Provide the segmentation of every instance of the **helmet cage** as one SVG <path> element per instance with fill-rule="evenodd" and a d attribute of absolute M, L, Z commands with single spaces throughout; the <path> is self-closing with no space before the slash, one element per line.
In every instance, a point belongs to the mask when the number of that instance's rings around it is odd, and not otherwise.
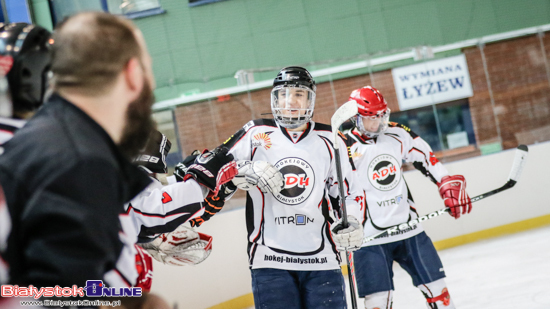
<path fill-rule="evenodd" d="M 358 114 L 351 119 L 355 125 L 362 134 L 370 138 L 373 138 L 386 131 L 389 125 L 389 118 L 391 110 L 387 107 L 385 111 L 380 111 L 374 116 L 365 116 Z M 367 121 L 372 121 L 379 120 L 379 124 L 376 130 L 372 131 L 365 128 L 364 123 L 365 119 Z"/>
<path fill-rule="evenodd" d="M 276 86 L 271 90 L 271 109 L 276 122 L 281 126 L 290 129 L 297 128 L 309 122 L 313 116 L 316 95 L 313 90 L 306 86 L 298 84 L 286 84 L 282 85 Z"/>

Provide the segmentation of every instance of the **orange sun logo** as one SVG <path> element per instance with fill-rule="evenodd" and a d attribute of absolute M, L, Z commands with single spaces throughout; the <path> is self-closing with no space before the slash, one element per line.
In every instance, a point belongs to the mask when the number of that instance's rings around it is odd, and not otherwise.
<path fill-rule="evenodd" d="M 265 133 L 257 133 L 253 138 L 257 141 L 258 141 L 260 145 L 258 146 L 263 146 L 266 150 L 270 148 L 271 148 L 272 145 L 270 137 Z"/>

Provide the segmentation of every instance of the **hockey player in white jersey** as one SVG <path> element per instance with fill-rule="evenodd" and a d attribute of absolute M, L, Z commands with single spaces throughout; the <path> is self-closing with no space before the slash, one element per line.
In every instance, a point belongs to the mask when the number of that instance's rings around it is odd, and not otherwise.
<path fill-rule="evenodd" d="M 351 249 L 359 247 L 362 241 L 362 228 L 356 218 L 349 216 L 350 228 L 331 235 L 333 205 L 330 199 L 338 197 L 338 190 L 333 143 L 330 126 L 312 122 L 316 86 L 309 72 L 302 67 L 286 67 L 280 71 L 274 81 L 271 97 L 271 106 L 274 119 L 261 119 L 250 121 L 224 143 L 237 160 L 252 160 L 248 168 L 253 169 L 258 160 L 269 162 L 279 169 L 284 178 L 284 184 L 274 182 L 270 190 L 251 189 L 247 192 L 246 213 L 249 264 L 251 269 L 253 295 L 256 308 L 346 308 L 344 281 L 341 271 L 337 245 Z M 351 166 L 346 156 L 342 155 L 343 173 L 348 195 L 345 197 L 349 206 L 361 208 L 362 194 L 353 186 Z M 248 167 L 240 165 L 240 171 Z M 233 182 L 239 182 L 239 175 Z"/>
<path fill-rule="evenodd" d="M 138 287 L 148 290 L 151 286 L 152 272 L 149 254 L 161 263 L 174 266 L 195 265 L 203 261 L 210 255 L 212 247 L 212 236 L 196 232 L 184 223 L 191 222 L 195 227 L 220 209 L 212 209 L 212 205 L 220 197 L 224 199 L 235 191 L 236 187 L 228 194 L 226 185 L 237 171 L 233 157 L 221 148 L 201 154 L 197 153 L 187 157 L 179 166 L 184 166 L 185 171 L 178 170 L 175 176 L 168 177 L 168 184 L 159 182 L 167 172 L 166 157 L 172 145 L 163 133 L 156 131 L 151 132 L 147 145 L 134 161 L 152 178 L 152 183 L 125 206 L 126 213 L 120 217 L 129 244 L 123 249 L 128 251 L 127 255 L 132 256 L 134 249 L 133 243 L 138 242 L 136 260 L 138 265 L 137 274 Z M 131 279 L 136 277 L 136 269 L 122 266 L 119 271 Z M 210 174 L 220 176 L 207 179 L 207 173 L 199 176 L 200 171 L 196 169 L 197 158 L 201 159 L 202 171 L 208 170 Z M 193 172 L 194 177 L 185 177 Z M 209 161 L 202 160 L 208 155 Z M 142 247 L 148 251 L 143 252 Z"/>
<path fill-rule="evenodd" d="M 466 185 L 464 177 L 460 175 L 450 176 L 447 171 L 434 155 L 429 145 L 407 127 L 396 123 L 389 122 L 390 110 L 381 93 L 373 87 L 368 86 L 353 91 L 349 98 L 357 103 L 359 112 L 352 120 L 356 126 L 346 134 L 346 142 L 356 169 L 357 179 L 365 192 L 366 206 L 359 214 L 356 207 L 348 210 L 359 217 L 364 227 L 364 235 L 369 236 L 388 228 L 418 217 L 413 198 L 403 177 L 402 162 L 410 162 L 420 171 L 437 185 L 446 206 L 450 208 L 452 216 L 456 218 L 471 211 L 471 202 L 465 190 Z M 354 254 L 355 270 L 359 296 L 365 298 L 365 307 L 369 309 L 390 309 L 392 305 L 392 294 L 394 289 L 392 265 L 394 260 L 412 276 L 413 284 L 421 290 L 426 299 L 428 308 L 455 308 L 444 280 L 445 276 L 442 264 L 432 242 L 419 224 L 407 230 L 398 232 L 363 244 L 363 247 Z"/>

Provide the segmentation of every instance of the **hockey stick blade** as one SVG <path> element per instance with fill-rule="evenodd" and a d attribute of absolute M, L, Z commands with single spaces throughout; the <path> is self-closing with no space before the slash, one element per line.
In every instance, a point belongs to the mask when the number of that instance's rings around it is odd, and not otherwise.
<path fill-rule="evenodd" d="M 471 198 L 471 202 L 473 203 L 513 187 L 519 178 L 527 157 L 528 147 L 524 145 L 519 145 L 516 150 L 514 160 L 508 181 L 502 186 L 498 188 Z M 402 231 L 406 229 L 411 228 L 420 223 L 437 217 L 444 213 L 448 213 L 451 210 L 448 208 L 444 208 L 419 217 L 415 219 L 391 227 L 373 235 L 364 238 L 363 243 L 372 241 L 379 238 L 388 236 L 396 232 Z"/>
<path fill-rule="evenodd" d="M 334 136 L 333 138 L 334 144 L 334 148 L 336 149 L 340 148 L 337 142 L 338 131 L 340 126 L 346 121 L 357 114 L 358 110 L 357 103 L 353 100 L 345 103 L 337 109 L 333 116 L 332 115 L 331 122 L 332 132 Z"/>
<path fill-rule="evenodd" d="M 509 179 L 515 182 L 514 183 L 518 181 L 524 166 L 527 157 L 528 151 L 528 147 L 525 145 L 519 145 L 516 150 L 515 156 L 512 168 L 510 172 Z"/>

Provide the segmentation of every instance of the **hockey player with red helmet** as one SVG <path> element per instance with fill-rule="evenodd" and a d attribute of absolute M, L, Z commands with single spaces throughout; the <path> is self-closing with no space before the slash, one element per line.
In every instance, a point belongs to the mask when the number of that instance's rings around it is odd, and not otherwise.
<path fill-rule="evenodd" d="M 418 217 L 412 196 L 403 177 L 402 162 L 409 162 L 437 185 L 441 196 L 451 215 L 456 218 L 471 211 L 471 201 L 465 190 L 466 184 L 464 177 L 460 175 L 450 176 L 444 166 L 437 160 L 428 144 L 406 126 L 389 122 L 390 110 L 382 94 L 375 88 L 368 86 L 353 91 L 348 99 L 357 103 L 358 113 L 352 120 L 355 126 L 346 135 L 346 143 L 349 148 L 356 169 L 357 179 L 365 193 L 366 207 L 361 211 L 350 207 L 350 212 L 359 217 L 364 227 L 364 235 L 369 236 L 395 225 Z M 390 309 L 392 305 L 392 294 L 394 289 L 392 265 L 394 260 L 412 276 L 413 284 L 421 290 L 426 299 L 428 308 L 455 308 L 444 280 L 445 276 L 442 264 L 432 242 L 420 224 L 407 230 L 393 233 L 386 237 L 367 242 L 354 255 L 355 271 L 359 297 L 365 297 L 365 307 L 369 309 Z"/>
<path fill-rule="evenodd" d="M 274 165 L 282 174 L 284 183 L 273 182 L 277 190 L 264 190 L 242 187 L 237 176 L 233 181 L 239 187 L 247 190 L 246 217 L 248 233 L 248 253 L 252 279 L 252 288 L 256 308 L 346 308 L 344 281 L 341 271 L 338 248 L 357 249 L 362 241 L 362 228 L 357 219 L 349 216 L 350 226 L 342 231 L 332 215 L 334 209 L 333 198 L 338 198 L 338 187 L 331 127 L 311 120 L 314 110 L 316 85 L 311 75 L 304 67 L 284 67 L 275 77 L 271 94 L 271 108 L 274 119 L 259 119 L 250 121 L 224 143 L 237 160 L 251 160 L 246 165 L 240 165 L 240 169 L 248 169 L 253 175 L 255 170 L 262 170 L 259 160 L 266 161 Z M 354 187 L 352 168 L 346 155 L 342 155 L 342 168 L 348 195 L 344 197 L 349 205 L 360 208 L 362 193 Z M 337 139 L 342 145 L 339 149 L 345 149 L 343 140 Z"/>

